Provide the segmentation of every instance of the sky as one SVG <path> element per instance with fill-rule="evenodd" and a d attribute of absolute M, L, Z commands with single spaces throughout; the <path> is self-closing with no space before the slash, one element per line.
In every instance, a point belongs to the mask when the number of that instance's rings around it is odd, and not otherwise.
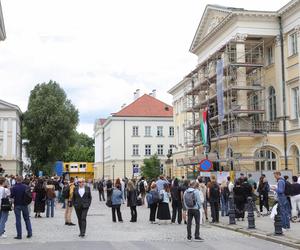
<path fill-rule="evenodd" d="M 157 98 L 171 105 L 173 97 L 166 92 L 177 83 L 197 65 L 197 57 L 188 51 L 206 5 L 211 4 L 259 10 L 277 10 L 286 4 L 289 0 L 274 0 L 270 1 L 250 0 L 110 0 L 1 0 L 7 38 L 4 42 L 0 42 L 0 99 L 18 105 L 22 111 L 26 111 L 30 92 L 36 84 L 55 80 L 66 92 L 68 97 L 80 112 L 80 123 L 77 130 L 92 136 L 94 123 L 97 118 L 104 118 L 120 110 L 122 104 L 130 104 L 133 100 L 133 94 L 136 89 L 140 89 L 142 94 L 157 90 Z"/>

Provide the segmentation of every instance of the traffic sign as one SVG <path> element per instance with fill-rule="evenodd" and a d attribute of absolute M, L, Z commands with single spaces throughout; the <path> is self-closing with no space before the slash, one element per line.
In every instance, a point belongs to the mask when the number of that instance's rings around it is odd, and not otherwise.
<path fill-rule="evenodd" d="M 206 159 L 202 159 L 204 160 L 201 160 L 199 167 L 199 171 L 209 171 L 213 168 L 213 164 L 210 160 Z"/>

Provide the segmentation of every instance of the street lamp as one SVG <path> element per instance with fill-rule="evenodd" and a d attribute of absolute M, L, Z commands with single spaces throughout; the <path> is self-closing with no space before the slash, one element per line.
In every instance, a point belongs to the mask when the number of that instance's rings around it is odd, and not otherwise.
<path fill-rule="evenodd" d="M 112 165 L 113 175 L 113 187 L 114 185 L 114 174 L 115 164 Z"/>
<path fill-rule="evenodd" d="M 135 160 L 132 160 L 132 180 L 134 178 L 135 164 Z"/>

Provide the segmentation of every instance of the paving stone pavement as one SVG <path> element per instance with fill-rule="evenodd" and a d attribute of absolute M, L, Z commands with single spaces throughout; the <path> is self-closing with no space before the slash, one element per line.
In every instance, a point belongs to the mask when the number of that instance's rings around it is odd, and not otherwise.
<path fill-rule="evenodd" d="M 22 250 L 49 249 L 78 249 L 83 246 L 85 247 L 90 246 L 89 249 L 116 249 L 121 247 L 125 249 L 170 249 L 174 250 L 179 249 L 191 249 L 198 248 L 199 244 L 207 249 L 230 249 L 249 249 L 291 249 L 281 245 L 250 237 L 239 233 L 226 230 L 208 225 L 201 226 L 200 233 L 205 242 L 187 242 L 186 237 L 186 225 L 171 224 L 163 225 L 151 224 L 148 222 L 149 210 L 145 207 L 138 207 L 138 223 L 130 223 L 130 209 L 122 204 L 122 214 L 124 223 L 112 223 L 111 218 L 111 210 L 105 206 L 105 202 L 99 202 L 97 192 L 93 192 L 93 201 L 87 219 L 87 236 L 83 239 L 78 237 L 79 232 L 77 226 L 72 227 L 64 225 L 64 209 L 61 208 L 61 204 L 57 204 L 54 218 L 31 218 L 33 230 L 33 237 L 30 239 L 26 239 L 25 226 L 23 222 L 23 240 L 19 241 L 12 239 L 15 235 L 15 221 L 14 214 L 10 213 L 6 229 L 7 239 L 0 239 L 0 250 L 4 249 L 9 250 L 20 249 L 20 242 L 22 245 Z M 73 210 L 73 222 L 77 224 L 75 213 Z"/>

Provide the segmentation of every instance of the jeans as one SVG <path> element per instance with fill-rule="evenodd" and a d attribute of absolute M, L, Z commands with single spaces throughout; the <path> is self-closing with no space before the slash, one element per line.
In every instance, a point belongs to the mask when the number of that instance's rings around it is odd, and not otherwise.
<path fill-rule="evenodd" d="M 278 195 L 278 203 L 280 210 L 281 217 L 282 223 L 282 228 L 286 228 L 284 229 L 290 228 L 290 224 L 289 217 L 290 211 L 288 211 L 289 209 L 289 204 L 286 196 L 284 195 Z"/>
<path fill-rule="evenodd" d="M 49 217 L 50 211 L 51 209 L 51 217 L 54 217 L 54 199 L 47 199 L 47 206 L 46 213 L 46 217 Z"/>
<path fill-rule="evenodd" d="M 77 214 L 78 223 L 80 231 L 80 235 L 85 235 L 86 229 L 86 219 L 88 211 L 88 208 L 75 208 L 76 216 Z"/>
<path fill-rule="evenodd" d="M 137 213 L 136 206 L 130 206 L 131 214 L 131 220 L 132 222 L 136 222 L 137 220 Z"/>
<path fill-rule="evenodd" d="M 187 231 L 187 237 L 190 238 L 192 237 L 191 233 L 192 221 L 194 217 L 195 219 L 195 226 L 196 224 L 195 231 L 195 238 L 199 237 L 200 235 L 200 211 L 197 209 L 188 209 L 188 214 Z"/>
<path fill-rule="evenodd" d="M 177 220 L 178 224 L 181 224 L 182 218 L 182 207 L 180 203 L 178 202 L 180 201 L 173 200 L 172 203 L 172 220 L 171 220 L 174 224 L 175 222 L 177 213 L 178 211 L 178 215 Z"/>
<path fill-rule="evenodd" d="M 117 211 L 118 220 L 119 222 L 123 221 L 122 218 L 121 212 L 120 209 L 121 205 L 112 205 L 112 218 L 113 222 L 116 222 L 116 213 Z"/>
<path fill-rule="evenodd" d="M 222 218 L 223 216 L 227 216 L 229 211 L 229 200 L 227 199 L 222 195 L 221 198 L 221 214 Z"/>
<path fill-rule="evenodd" d="M 156 213 L 157 207 L 157 203 L 154 203 L 150 205 L 150 219 L 148 219 L 152 222 L 155 222 Z"/>
<path fill-rule="evenodd" d="M 105 201 L 104 190 L 100 191 L 98 191 L 99 193 L 99 199 L 101 202 L 103 198 L 103 201 Z"/>
<path fill-rule="evenodd" d="M 23 216 L 23 218 L 25 222 L 27 233 L 27 235 L 32 235 L 32 229 L 30 220 L 29 216 L 28 207 L 25 205 L 16 205 L 14 209 L 15 216 L 16 220 L 16 223 L 17 237 L 22 238 L 22 234 L 21 217 L 21 212 Z"/>
<path fill-rule="evenodd" d="M 5 225 L 7 221 L 9 213 L 8 211 L 0 211 L 0 235 L 4 234 L 5 232 Z"/>

